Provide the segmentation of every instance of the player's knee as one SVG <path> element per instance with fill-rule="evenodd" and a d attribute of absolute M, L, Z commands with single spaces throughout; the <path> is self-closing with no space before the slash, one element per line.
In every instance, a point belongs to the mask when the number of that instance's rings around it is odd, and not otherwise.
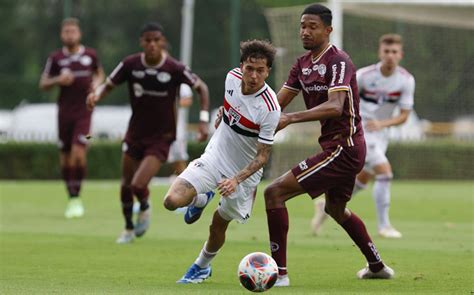
<path fill-rule="evenodd" d="M 325 211 L 325 212 L 333 218 L 336 222 L 340 223 L 344 221 L 345 219 L 345 206 L 341 206 L 340 204 L 336 203 L 332 203 L 326 202 Z"/>
<path fill-rule="evenodd" d="M 280 203 L 279 199 L 278 188 L 277 186 L 272 184 L 273 185 L 270 185 L 265 189 L 264 194 L 265 204 L 267 209 L 275 207 L 276 205 Z"/>

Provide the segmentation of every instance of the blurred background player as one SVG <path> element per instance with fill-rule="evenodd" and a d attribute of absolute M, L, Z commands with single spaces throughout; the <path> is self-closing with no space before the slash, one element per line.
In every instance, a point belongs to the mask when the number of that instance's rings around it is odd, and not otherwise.
<path fill-rule="evenodd" d="M 168 210 L 174 210 L 180 207 L 189 206 L 185 217 L 192 218 L 191 223 L 196 221 L 213 196 L 212 190 L 217 188 L 221 195 L 220 203 L 213 216 L 209 231 L 209 236 L 196 260 L 177 283 L 200 283 L 211 275 L 210 263 L 224 243 L 227 227 L 233 219 L 242 224 L 249 219 L 256 194 L 256 190 L 263 173 L 263 167 L 268 160 L 272 147 L 275 130 L 278 124 L 280 110 L 274 91 L 264 82 L 270 72 L 276 50 L 268 41 L 253 40 L 240 43 L 241 52 L 240 67 L 228 72 L 225 83 L 223 122 L 218 127 L 200 158 L 192 162 L 175 180 L 166 194 L 164 205 Z"/>
<path fill-rule="evenodd" d="M 122 212 L 125 220 L 125 230 L 121 233 L 116 242 L 120 244 L 132 242 L 135 236 L 141 237 L 149 227 L 151 210 L 148 200 L 149 194 L 148 185 L 151 179 L 159 170 L 163 162 L 167 160 L 170 147 L 176 136 L 176 98 L 178 89 L 182 83 L 192 86 L 200 96 L 201 109 L 198 140 L 203 140 L 207 138 L 209 116 L 208 110 L 209 104 L 209 97 L 207 85 L 187 67 L 167 54 L 163 49 L 163 28 L 157 23 L 150 22 L 144 25 L 140 34 L 140 44 L 144 51 L 129 56 L 122 60 L 109 76 L 106 82 L 97 88 L 95 92 L 90 94 L 87 100 L 88 105 L 91 109 L 117 85 L 127 81 L 132 114 L 123 144 L 121 191 Z M 137 217 L 136 225 L 132 222 L 133 210 L 133 195 L 140 201 L 140 211 Z"/>
<path fill-rule="evenodd" d="M 415 81 L 413 76 L 399 64 L 403 57 L 403 47 L 402 36 L 395 34 L 387 34 L 380 37 L 379 42 L 379 62 L 361 69 L 357 71 L 357 79 L 361 101 L 360 108 L 367 148 L 367 154 L 363 170 L 357 175 L 353 193 L 366 188 L 369 181 L 375 176 L 373 191 L 373 196 L 376 206 L 379 235 L 386 238 L 401 238 L 402 234 L 392 226 L 389 217 L 389 211 L 391 195 L 390 188 L 393 176 L 391 166 L 386 156 L 389 139 L 389 127 L 400 125 L 407 121 L 414 104 L 414 97 Z M 318 234 L 327 215 L 324 211 L 324 198 L 315 202 L 315 215 L 312 221 L 313 233 Z M 399 114 L 394 116 L 394 112 L 397 107 L 401 108 Z"/>
<path fill-rule="evenodd" d="M 176 140 L 172 143 L 167 161 L 173 165 L 175 175 L 179 175 L 186 168 L 189 157 L 187 150 L 187 138 L 188 134 L 187 130 L 188 126 L 189 108 L 191 107 L 193 100 L 193 93 L 191 88 L 186 84 L 181 84 L 179 92 L 179 106 L 177 116 L 176 136 Z"/>
<path fill-rule="evenodd" d="M 65 213 L 66 218 L 82 217 L 84 213 L 84 207 L 79 197 L 82 181 L 86 173 L 86 153 L 87 137 L 90 131 L 91 118 L 92 112 L 86 108 L 86 97 L 92 90 L 104 80 L 104 72 L 99 62 L 94 49 L 86 47 L 81 44 L 81 32 L 78 19 L 68 18 L 62 21 L 60 37 L 64 47 L 55 51 L 49 56 L 39 83 L 40 90 L 48 90 L 55 86 L 60 86 L 58 102 L 58 127 L 61 173 L 66 185 L 69 196 L 69 201 Z"/>
<path fill-rule="evenodd" d="M 279 266 L 279 275 L 275 286 L 290 286 L 287 268 L 287 238 L 289 227 L 289 219 L 285 202 L 294 197 L 308 193 L 313 199 L 325 193 L 326 197 L 325 211 L 343 228 L 358 247 L 367 260 L 367 266 L 356 273 L 359 279 L 381 278 L 388 279 L 394 276 L 394 271 L 384 264 L 362 221 L 357 215 L 346 208 L 346 203 L 350 201 L 356 176 L 363 168 L 366 150 L 359 110 L 359 101 L 355 68 L 349 56 L 343 51 L 328 42 L 332 29 L 332 11 L 320 4 L 314 4 L 305 8 L 301 15 L 300 26 L 300 38 L 307 52 L 298 58 L 290 71 L 288 79 L 278 94 L 278 101 L 283 109 L 302 91 L 307 110 L 290 113 L 282 113 L 278 128 L 283 129 L 289 124 L 319 120 L 321 124 L 321 134 L 319 141 L 323 151 L 302 161 L 292 169 L 276 179 L 266 189 L 264 193 L 272 256 Z"/>

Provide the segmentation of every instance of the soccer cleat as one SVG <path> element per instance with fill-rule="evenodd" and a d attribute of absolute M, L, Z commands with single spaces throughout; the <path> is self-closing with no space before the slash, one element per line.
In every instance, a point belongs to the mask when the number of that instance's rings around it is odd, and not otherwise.
<path fill-rule="evenodd" d="M 314 202 L 315 215 L 311 221 L 311 226 L 312 232 L 315 236 L 319 235 L 323 224 L 329 215 L 325 212 L 325 200 L 323 199 L 319 199 Z"/>
<path fill-rule="evenodd" d="M 207 205 L 211 201 L 215 194 L 214 192 L 210 191 L 205 194 L 207 196 L 207 200 L 205 205 L 203 207 L 189 206 L 188 207 L 184 216 L 184 220 L 187 224 L 191 224 L 197 221 L 200 217 L 204 209 Z"/>
<path fill-rule="evenodd" d="M 193 263 L 192 265 L 179 281 L 175 282 L 177 283 L 184 284 L 195 283 L 193 284 L 201 283 L 212 275 L 212 270 L 210 264 L 208 267 L 202 268 L 197 265 L 197 264 Z"/>
<path fill-rule="evenodd" d="M 402 236 L 402 234 L 394 228 L 391 226 L 387 226 L 389 227 L 381 228 L 383 229 L 379 230 L 379 234 L 381 237 L 388 238 L 401 238 Z"/>
<path fill-rule="evenodd" d="M 136 237 L 140 237 L 143 236 L 149 227 L 150 223 L 151 211 L 151 207 L 149 207 L 149 208 L 143 211 L 140 210 L 138 214 L 137 219 L 136 225 L 134 231 Z"/>
<path fill-rule="evenodd" d="M 120 235 L 117 239 L 116 242 L 118 244 L 127 244 L 133 242 L 135 235 L 134 230 L 129 230 L 125 229 Z"/>
<path fill-rule="evenodd" d="M 83 216 L 84 214 L 84 208 L 81 200 L 77 197 L 75 198 L 71 198 L 68 203 L 64 214 L 66 218 L 70 219 L 71 218 L 78 218 Z"/>
<path fill-rule="evenodd" d="M 290 281 L 288 276 L 287 274 L 285 275 L 278 275 L 277 281 L 275 282 L 274 287 L 286 287 L 290 286 Z"/>
<path fill-rule="evenodd" d="M 364 268 L 357 272 L 357 277 L 360 279 L 391 279 L 393 278 L 395 274 L 394 270 L 389 267 L 385 264 L 384 268 L 379 271 L 375 273 L 370 270 L 368 266 Z"/>

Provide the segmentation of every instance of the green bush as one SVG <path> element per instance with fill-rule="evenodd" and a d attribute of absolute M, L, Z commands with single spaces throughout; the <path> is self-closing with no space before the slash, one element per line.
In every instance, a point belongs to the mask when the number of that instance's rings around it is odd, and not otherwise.
<path fill-rule="evenodd" d="M 441 141 L 429 141 L 420 143 L 399 143 L 390 145 L 387 154 L 392 166 L 396 179 L 474 179 L 474 170 L 471 165 L 474 161 L 474 145 L 470 143 L 465 143 Z M 57 147 L 53 144 L 25 143 L 6 143 L 0 145 L 0 179 L 60 179 L 60 173 Z M 87 178 L 92 179 L 119 179 L 121 174 L 121 143 L 112 143 L 98 142 L 91 145 L 88 154 L 88 167 Z M 269 178 L 275 178 L 290 169 L 300 161 L 319 151 L 319 145 L 315 144 L 281 144 L 275 145 L 271 161 L 265 174 Z M 206 143 L 199 143 L 191 142 L 188 147 L 190 159 L 194 159 L 200 156 L 204 150 Z M 169 164 L 165 164 L 157 176 L 166 176 L 172 174 L 172 168 Z"/>

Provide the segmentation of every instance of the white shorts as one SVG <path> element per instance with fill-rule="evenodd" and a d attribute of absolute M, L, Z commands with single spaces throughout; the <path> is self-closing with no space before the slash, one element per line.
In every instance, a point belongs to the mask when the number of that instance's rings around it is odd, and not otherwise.
<path fill-rule="evenodd" d="M 167 161 L 169 163 L 173 163 L 179 161 L 188 161 L 189 157 L 188 153 L 187 152 L 187 141 L 185 140 L 177 139 L 171 144 Z"/>
<path fill-rule="evenodd" d="M 374 174 L 373 167 L 381 164 L 389 162 L 386 156 L 386 153 L 388 145 L 388 141 L 384 136 L 380 136 L 380 133 L 376 132 L 366 132 L 365 135 L 366 144 L 367 148 L 367 152 L 365 161 L 364 170 L 365 170 Z"/>
<path fill-rule="evenodd" d="M 245 223 L 250 217 L 256 194 L 256 186 L 248 185 L 244 182 L 239 184 L 235 192 L 231 195 L 227 197 L 221 197 L 217 210 L 222 218 L 229 221 L 234 220 L 240 223 Z M 213 166 L 203 161 L 199 158 L 191 162 L 188 166 L 178 177 L 182 178 L 192 184 L 198 194 L 214 191 L 217 187 L 219 181 L 225 177 Z"/>

